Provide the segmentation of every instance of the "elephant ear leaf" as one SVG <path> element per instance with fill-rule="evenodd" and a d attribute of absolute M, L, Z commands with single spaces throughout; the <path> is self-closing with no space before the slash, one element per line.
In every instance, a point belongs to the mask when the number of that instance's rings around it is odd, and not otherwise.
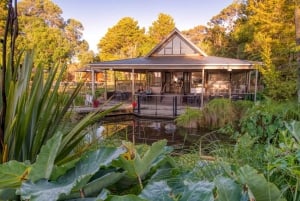
<path fill-rule="evenodd" d="M 253 197 L 257 201 L 264 201 L 268 200 L 277 201 L 281 201 L 286 200 L 281 198 L 281 193 L 279 189 L 272 183 L 268 182 L 262 174 L 257 174 L 257 170 L 247 165 L 242 167 L 241 167 L 238 171 L 237 175 L 240 183 L 244 185 L 245 188 L 248 192 L 250 198 Z"/>
<path fill-rule="evenodd" d="M 299 144 L 300 142 L 300 122 L 296 121 L 293 121 L 289 123 L 286 123 L 286 127 L 292 135 L 297 141 Z"/>
<path fill-rule="evenodd" d="M 216 185 L 217 191 L 216 191 L 218 196 L 217 201 L 232 201 L 237 200 L 237 201 L 242 199 L 242 190 L 240 186 L 233 180 L 232 179 L 219 176 L 217 176 L 214 181 L 215 185 Z"/>
<path fill-rule="evenodd" d="M 171 201 L 175 200 L 171 197 L 172 195 L 172 190 L 168 185 L 166 181 L 160 181 L 158 182 L 154 182 L 147 185 L 143 190 L 139 196 L 140 197 L 147 200 L 152 201 L 162 200 L 167 201 Z"/>
<path fill-rule="evenodd" d="M 181 198 L 180 197 L 180 201 L 200 201 L 198 200 L 205 201 L 210 201 L 214 200 L 213 190 L 214 188 L 214 184 L 210 182 L 204 181 L 195 182 L 191 182 L 185 181 L 185 186 L 184 191 Z"/>
<path fill-rule="evenodd" d="M 30 170 L 29 166 L 28 166 L 23 163 L 15 161 L 10 161 L 6 163 L 0 165 L 0 189 L 9 188 L 18 188 L 20 187 L 22 182 L 28 179 L 28 175 L 30 171 Z"/>
<path fill-rule="evenodd" d="M 165 148 L 166 144 L 166 140 L 162 140 L 152 144 L 152 146 L 149 146 L 148 149 L 142 157 L 137 151 L 136 151 L 134 146 L 130 144 L 126 144 L 127 151 L 128 155 L 132 155 L 134 156 L 126 157 L 122 156 L 118 162 L 117 160 L 114 164 L 117 166 L 124 168 L 127 172 L 128 175 L 133 178 L 142 177 L 148 173 L 150 169 L 163 159 L 165 154 L 168 152 Z"/>
<path fill-rule="evenodd" d="M 32 201 L 49 200 L 56 200 L 64 196 L 69 195 L 71 191 L 75 192 L 82 188 L 84 188 L 92 176 L 102 167 L 106 167 L 110 165 L 112 161 L 119 157 L 120 155 L 124 153 L 124 149 L 120 148 L 115 148 L 105 147 L 100 149 L 90 152 L 82 156 L 80 160 L 76 165 L 76 166 L 60 177 L 54 182 L 49 181 L 45 179 L 38 180 L 37 182 L 28 181 L 23 183 L 20 190 L 21 199 L 28 199 Z"/>
<path fill-rule="evenodd" d="M 50 139 L 48 141 L 45 145 L 43 145 L 35 163 L 32 166 L 32 168 L 30 174 L 29 173 L 29 178 L 34 182 L 40 179 L 49 179 L 51 175 L 54 166 L 54 162 L 58 152 L 61 143 L 62 137 L 62 133 L 58 133 L 55 135 Z"/>
<path fill-rule="evenodd" d="M 122 196 L 109 196 L 107 200 L 106 198 L 106 201 L 147 201 L 147 200 L 137 197 L 139 196 L 133 195 L 126 195 Z"/>

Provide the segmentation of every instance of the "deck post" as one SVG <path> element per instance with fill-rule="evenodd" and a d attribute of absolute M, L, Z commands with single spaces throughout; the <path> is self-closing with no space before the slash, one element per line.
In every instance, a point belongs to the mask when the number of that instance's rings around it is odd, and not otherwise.
<path fill-rule="evenodd" d="M 131 76 L 132 84 L 132 101 L 134 101 L 135 87 L 135 79 L 134 72 L 134 68 L 132 68 Z"/>
<path fill-rule="evenodd" d="M 92 76 L 92 97 L 95 98 L 96 98 L 95 95 L 95 70 L 93 69 L 91 70 Z"/>
<path fill-rule="evenodd" d="M 254 102 L 256 102 L 257 96 L 257 92 L 258 78 L 258 71 L 256 68 L 255 75 L 255 85 L 254 98 Z"/>
<path fill-rule="evenodd" d="M 108 71 L 104 70 L 104 78 L 105 82 L 104 83 L 104 100 L 107 100 L 108 96 L 107 98 L 107 72 Z"/>
<path fill-rule="evenodd" d="M 205 77 L 204 72 L 205 74 L 204 68 L 203 66 L 202 71 L 202 86 L 201 93 L 202 91 L 201 96 L 201 105 L 200 105 L 202 109 L 204 105 L 204 96 L 205 90 L 204 92 L 205 88 L 204 86 L 205 82 Z"/>
<path fill-rule="evenodd" d="M 251 93 L 251 77 L 252 71 L 249 71 L 248 74 L 248 85 L 247 90 L 248 88 L 248 93 Z"/>

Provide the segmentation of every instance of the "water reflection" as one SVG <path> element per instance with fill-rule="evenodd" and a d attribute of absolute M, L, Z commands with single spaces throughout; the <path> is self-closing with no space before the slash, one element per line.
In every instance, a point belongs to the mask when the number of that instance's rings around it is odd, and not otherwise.
<path fill-rule="evenodd" d="M 107 137 L 114 136 L 112 137 L 124 140 L 132 141 L 138 144 L 139 143 L 151 144 L 156 141 L 163 139 L 167 139 L 168 144 L 179 150 L 188 149 L 192 146 L 199 146 L 200 141 L 202 145 L 207 145 L 218 140 L 220 136 L 215 133 L 208 134 L 208 130 L 196 128 L 186 128 L 177 126 L 174 120 L 162 119 L 150 119 L 140 118 L 133 116 L 120 116 L 116 117 L 112 117 L 104 119 L 100 124 L 104 129 L 102 136 Z"/>

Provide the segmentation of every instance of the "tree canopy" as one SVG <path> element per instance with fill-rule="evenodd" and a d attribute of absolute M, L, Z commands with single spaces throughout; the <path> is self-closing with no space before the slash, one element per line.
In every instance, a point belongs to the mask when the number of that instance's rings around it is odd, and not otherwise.
<path fill-rule="evenodd" d="M 108 29 L 108 31 L 105 35 L 100 41 L 98 45 L 101 60 L 109 60 L 129 58 L 140 56 L 140 48 L 143 41 L 145 31 L 139 27 L 137 21 L 130 17 L 124 17 L 114 26 Z"/>
<path fill-rule="evenodd" d="M 91 62 L 90 56 L 94 54 L 89 51 L 87 42 L 82 39 L 83 25 L 78 21 L 74 19 L 69 19 L 65 20 L 62 16 L 62 9 L 50 0 L 22 0 L 18 2 L 19 36 L 17 40 L 17 49 L 20 51 L 32 49 L 35 51 L 35 63 L 39 63 L 46 67 L 50 67 L 54 63 L 59 61 L 71 63 L 74 59 L 79 60 L 85 58 L 84 61 L 78 61 L 81 62 Z M 1 1 L 0 6 L 0 36 L 3 35 L 2 30 L 4 30 L 4 26 L 7 14 L 7 1 Z M 88 56 L 83 57 L 82 55 L 89 55 L 89 59 L 86 58 Z"/>

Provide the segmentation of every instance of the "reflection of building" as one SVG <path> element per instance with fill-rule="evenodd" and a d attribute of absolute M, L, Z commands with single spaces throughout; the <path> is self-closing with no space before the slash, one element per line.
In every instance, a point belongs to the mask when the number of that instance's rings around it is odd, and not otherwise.
<path fill-rule="evenodd" d="M 174 94 L 181 95 L 198 94 L 201 100 L 201 105 L 207 99 L 220 96 L 229 98 L 247 93 L 248 94 L 253 94 L 254 100 L 256 97 L 258 73 L 255 69 L 256 63 L 250 61 L 219 57 L 209 56 L 183 36 L 177 29 L 174 29 L 165 40 L 160 43 L 144 57 L 129 59 L 92 63 L 87 66 L 92 73 L 102 70 L 105 78 L 108 71 L 121 72 L 126 72 L 131 74 L 130 78 L 126 80 L 119 80 L 115 79 L 114 85 L 114 90 L 131 93 L 133 98 L 138 88 L 142 85 L 144 89 L 148 89 L 153 94 L 162 94 L 167 95 Z"/>

